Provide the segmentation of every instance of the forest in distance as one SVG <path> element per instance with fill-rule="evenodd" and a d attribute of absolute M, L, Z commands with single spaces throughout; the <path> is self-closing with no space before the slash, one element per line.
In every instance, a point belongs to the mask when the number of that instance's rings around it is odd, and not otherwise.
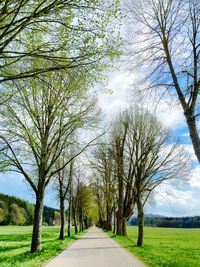
<path fill-rule="evenodd" d="M 175 228 L 200 228 L 200 216 L 194 216 L 178 217 L 174 217 L 156 216 L 151 216 L 147 214 L 144 219 L 144 224 L 145 226 L 156 227 Z M 130 218 L 128 223 L 133 226 L 136 226 L 137 224 L 137 217 L 135 216 L 133 216 Z"/>
<path fill-rule="evenodd" d="M 30 203 L 29 202 L 16 197 L 2 194 L 0 194 L 0 225 L 32 225 L 34 216 L 34 204 Z M 144 218 L 144 226 L 156 227 L 179 228 L 200 228 L 200 216 L 173 217 L 168 217 L 160 215 L 146 214 Z M 60 222 L 59 210 L 50 207 L 44 206 L 43 215 L 43 225 L 47 225 L 51 226 L 60 225 L 61 221 Z M 137 226 L 137 216 L 135 215 L 129 219 L 128 224 L 133 226 Z M 66 210 L 66 215 L 67 217 L 68 210 Z M 72 220 L 72 226 L 74 223 Z"/>

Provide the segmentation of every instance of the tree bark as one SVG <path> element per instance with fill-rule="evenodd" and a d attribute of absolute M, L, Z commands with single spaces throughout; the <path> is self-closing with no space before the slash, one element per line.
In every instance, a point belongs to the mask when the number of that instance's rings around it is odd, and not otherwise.
<path fill-rule="evenodd" d="M 78 232 L 77 222 L 76 215 L 76 209 L 77 208 L 73 207 L 73 216 L 74 226 L 75 234 L 79 233 Z"/>
<path fill-rule="evenodd" d="M 72 235 L 71 234 L 71 195 L 70 198 L 69 202 L 68 215 L 68 236 Z"/>
<path fill-rule="evenodd" d="M 138 235 L 137 246 L 140 247 L 144 245 L 144 213 L 142 204 L 140 199 L 138 200 L 137 201 L 138 217 Z"/>
<path fill-rule="evenodd" d="M 64 240 L 64 234 L 65 218 L 65 212 L 64 203 L 64 199 L 62 198 L 60 198 L 60 208 L 61 222 L 60 233 L 59 238 L 60 240 Z"/>
<path fill-rule="evenodd" d="M 113 227 L 113 234 L 117 233 L 116 232 L 116 211 L 114 206 L 113 216 L 114 214 Z"/>
<path fill-rule="evenodd" d="M 122 226 L 123 234 L 126 238 L 128 236 L 127 233 L 126 225 L 127 223 L 127 219 L 125 218 L 123 218 L 123 225 Z"/>
<path fill-rule="evenodd" d="M 200 164 L 200 140 L 197 128 L 195 118 L 193 113 L 192 115 L 187 113 L 188 112 L 183 113 L 185 114 L 186 119 L 189 130 L 191 141 L 192 139 L 192 143 L 195 153 L 195 154 Z"/>
<path fill-rule="evenodd" d="M 112 209 L 109 204 L 107 204 L 106 211 L 106 223 L 105 230 L 108 231 L 112 230 Z"/>
<path fill-rule="evenodd" d="M 79 214 L 79 226 L 80 224 L 79 228 L 79 232 L 82 232 L 83 230 L 83 220 L 82 209 L 80 209 Z"/>
<path fill-rule="evenodd" d="M 123 235 L 123 182 L 122 178 L 119 178 L 119 183 L 118 187 L 119 185 L 118 194 L 119 192 L 118 199 L 118 203 L 117 220 L 117 234 L 119 235 Z"/>
<path fill-rule="evenodd" d="M 36 201 L 34 213 L 34 220 L 32 238 L 31 248 L 30 252 L 32 253 L 39 252 L 41 249 L 41 229 L 43 217 L 44 198 L 44 196 L 45 186 L 41 186 L 43 187 L 37 192 L 36 199 Z"/>

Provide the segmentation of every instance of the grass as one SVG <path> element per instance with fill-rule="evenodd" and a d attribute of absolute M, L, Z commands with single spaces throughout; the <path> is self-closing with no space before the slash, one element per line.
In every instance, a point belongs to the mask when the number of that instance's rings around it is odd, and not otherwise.
<path fill-rule="evenodd" d="M 129 239 L 126 239 L 125 237 L 113 235 L 112 232 L 108 232 L 108 235 L 114 239 L 123 247 L 124 247 L 132 253 L 142 259 L 148 266 L 159 267 L 196 267 L 200 266 L 200 229 L 187 229 L 165 228 L 157 228 L 145 227 L 145 244 L 143 248 L 136 247 L 137 233 L 137 227 L 128 227 L 128 233 Z"/>
<path fill-rule="evenodd" d="M 77 239 L 79 235 L 75 235 L 72 230 L 72 235 L 70 238 L 66 237 L 66 239 L 62 241 L 63 240 L 58 240 L 59 231 L 59 227 L 43 227 L 42 232 L 42 248 L 41 252 L 33 254 L 29 253 L 31 241 L 32 226 L 0 226 L 0 267 L 37 267 L 41 266 L 50 259 L 55 256 L 60 252 L 66 247 L 70 245 L 73 241 Z"/>

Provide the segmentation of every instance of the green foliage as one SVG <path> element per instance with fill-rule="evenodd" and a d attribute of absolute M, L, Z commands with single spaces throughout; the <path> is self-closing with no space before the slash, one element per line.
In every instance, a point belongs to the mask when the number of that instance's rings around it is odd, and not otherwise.
<path fill-rule="evenodd" d="M 10 212 L 9 216 L 10 218 L 10 223 L 16 225 L 24 225 L 26 223 L 27 215 L 27 214 L 24 208 L 19 207 L 17 204 L 13 203 L 10 207 Z"/>
<path fill-rule="evenodd" d="M 34 209 L 34 205 L 26 201 L 19 198 L 2 194 L 0 194 L 0 199 L 1 203 L 4 203 L 4 213 L 5 215 L 3 220 L 0 220 L 0 223 L 1 225 L 14 224 L 24 225 L 23 224 L 29 225 L 33 223 Z M 2 208 L 2 204 L 0 204 L 0 208 Z M 16 215 L 16 219 L 15 217 Z"/>
<path fill-rule="evenodd" d="M 179 229 L 159 228 L 155 228 L 145 227 L 145 243 L 144 247 L 136 247 L 137 235 L 137 227 L 130 226 L 127 230 L 128 230 L 128 239 L 122 236 L 117 236 L 109 232 L 109 236 L 113 237 L 120 245 L 124 247 L 132 253 L 136 255 L 144 261 L 150 266 L 157 267 L 195 267 L 199 266 L 200 258 L 200 249 L 199 245 L 200 235 L 200 229 Z"/>
<path fill-rule="evenodd" d="M 0 201 L 0 223 L 4 221 L 6 221 L 8 211 L 6 205 L 4 201 Z"/>
<path fill-rule="evenodd" d="M 55 220 L 54 221 L 55 225 L 60 225 L 61 221 L 61 219 L 60 212 L 56 211 L 55 210 L 54 215 Z"/>
<path fill-rule="evenodd" d="M 1 77 L 0 82 L 3 81 L 27 77 L 31 77 L 40 73 L 74 68 L 78 69 L 83 68 L 88 68 L 92 72 L 94 67 L 100 71 L 109 61 L 104 58 L 108 57 L 112 58 L 118 55 L 120 42 L 119 35 L 119 29 L 120 25 L 119 20 L 120 15 L 119 2 L 114 0 L 110 1 L 101 0 L 93 1 L 84 0 L 80 1 L 69 1 L 59 0 L 51 1 L 36 0 L 32 1 L 1 1 L 0 5 L 1 13 L 0 44 L 0 50 L 2 51 L 1 64 Z"/>
<path fill-rule="evenodd" d="M 0 226 L 0 267 L 40 267 L 51 258 L 55 256 L 65 248 L 65 247 L 70 245 L 78 237 L 74 235 L 74 230 L 72 229 L 71 237 L 68 237 L 64 240 L 58 240 L 59 231 L 59 227 L 43 227 L 42 232 L 43 248 L 40 253 L 31 254 L 29 253 L 30 247 L 32 228 L 31 226 Z"/>

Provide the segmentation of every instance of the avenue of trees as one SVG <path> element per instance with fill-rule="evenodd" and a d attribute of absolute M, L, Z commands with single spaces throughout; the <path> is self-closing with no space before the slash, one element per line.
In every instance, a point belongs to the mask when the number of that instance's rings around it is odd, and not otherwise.
<path fill-rule="evenodd" d="M 63 240 L 66 235 L 70 236 L 72 224 L 77 233 L 95 224 L 109 231 L 127 237 L 126 225 L 133 214 L 137 214 L 138 232 L 137 246 L 144 246 L 144 210 L 147 203 L 161 184 L 172 181 L 183 181 L 188 174 L 189 160 L 181 146 L 153 113 L 143 108 L 140 102 L 138 106 L 129 105 L 123 110 L 114 115 L 111 123 L 105 127 L 94 91 L 96 85 L 105 81 L 106 72 L 124 50 L 120 35 L 122 19 L 129 24 L 129 39 L 125 41 L 127 54 L 132 63 L 146 74 L 147 88 L 143 92 L 147 94 L 154 89 L 159 96 L 167 92 L 179 100 L 183 110 L 196 156 L 200 162 L 200 143 L 198 131 L 200 78 L 199 73 L 200 37 L 200 4 L 198 0 L 122 0 L 123 17 L 121 13 L 120 0 L 51 0 L 17 1 L 6 0 L 0 2 L 0 170 L 4 172 L 15 172 L 20 174 L 28 184 L 35 197 L 35 206 L 20 205 L 17 201 L 7 203 L 6 199 L 0 200 L 0 223 L 10 218 L 8 223 L 21 225 L 34 224 L 30 253 L 41 251 L 41 238 L 42 224 L 60 224 L 59 239 Z M 59 204 L 59 210 L 43 208 L 47 187 L 51 188 Z"/>

